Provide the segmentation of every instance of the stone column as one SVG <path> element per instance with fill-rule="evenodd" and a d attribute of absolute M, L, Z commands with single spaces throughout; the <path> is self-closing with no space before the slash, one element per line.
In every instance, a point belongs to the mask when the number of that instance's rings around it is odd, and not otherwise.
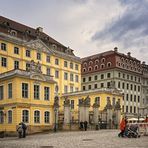
<path fill-rule="evenodd" d="M 99 109 L 99 104 L 95 103 L 93 105 L 93 113 L 94 111 L 93 120 L 95 125 L 99 124 L 98 123 Z"/>
<path fill-rule="evenodd" d="M 85 120 L 85 113 L 84 104 L 81 104 L 80 102 L 79 107 L 79 122 L 84 122 Z"/>
<path fill-rule="evenodd" d="M 109 99 L 106 106 L 107 116 L 107 128 L 110 129 L 112 128 L 112 119 L 113 111 L 112 113 L 113 106 L 112 108 L 111 101 Z"/>
<path fill-rule="evenodd" d="M 89 124 L 89 113 L 90 103 L 90 99 L 88 95 L 84 100 L 84 121 L 87 121 Z"/>
<path fill-rule="evenodd" d="M 121 116 L 121 108 L 119 100 L 118 100 L 115 105 L 115 120 L 116 128 L 120 128 L 119 127 Z"/>
<path fill-rule="evenodd" d="M 65 130 L 69 130 L 70 128 L 70 116 L 71 118 L 70 113 L 70 101 L 66 98 L 65 97 L 64 106 L 64 120 L 63 129 Z"/>

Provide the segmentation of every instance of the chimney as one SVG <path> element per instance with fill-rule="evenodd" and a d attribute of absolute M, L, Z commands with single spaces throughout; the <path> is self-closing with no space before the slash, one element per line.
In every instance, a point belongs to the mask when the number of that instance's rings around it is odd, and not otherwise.
<path fill-rule="evenodd" d="M 131 56 L 131 52 L 128 52 L 127 55 L 129 58 Z"/>
<path fill-rule="evenodd" d="M 118 48 L 116 46 L 114 49 L 115 52 L 118 52 Z"/>

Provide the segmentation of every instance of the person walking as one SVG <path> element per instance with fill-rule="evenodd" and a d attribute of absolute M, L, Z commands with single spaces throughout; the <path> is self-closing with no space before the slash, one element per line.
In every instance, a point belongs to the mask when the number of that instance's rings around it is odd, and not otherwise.
<path fill-rule="evenodd" d="M 88 123 L 87 121 L 84 121 L 84 130 L 87 131 L 87 127 Z"/>
<path fill-rule="evenodd" d="M 124 137 L 125 127 L 126 129 L 126 119 L 124 118 L 123 117 L 120 123 L 120 128 L 121 132 L 117 135 L 120 137 Z"/>
<path fill-rule="evenodd" d="M 17 137 L 22 138 L 23 131 L 22 124 L 20 122 L 17 129 L 18 135 L 19 136 Z"/>
<path fill-rule="evenodd" d="M 81 120 L 80 125 L 80 129 L 83 130 L 83 122 Z"/>
<path fill-rule="evenodd" d="M 23 138 L 27 137 L 26 136 L 26 132 L 27 128 L 26 124 L 22 122 L 21 125 L 22 125 L 23 133 Z"/>

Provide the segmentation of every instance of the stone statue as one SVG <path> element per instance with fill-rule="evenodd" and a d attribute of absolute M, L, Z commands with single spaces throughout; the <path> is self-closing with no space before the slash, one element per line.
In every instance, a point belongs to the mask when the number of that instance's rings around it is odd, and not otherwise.
<path fill-rule="evenodd" d="M 109 98 L 107 101 L 106 107 L 104 108 L 108 109 L 112 109 L 111 100 Z"/>
<path fill-rule="evenodd" d="M 35 71 L 36 70 L 36 66 L 34 60 L 31 60 L 30 66 L 30 70 Z"/>
<path fill-rule="evenodd" d="M 79 105 L 83 105 L 84 101 L 83 97 L 81 100 L 80 98 Z"/>
<path fill-rule="evenodd" d="M 64 106 L 70 106 L 70 100 L 66 97 L 64 102 Z"/>
<path fill-rule="evenodd" d="M 90 105 L 90 99 L 89 95 L 85 98 L 84 103 L 86 105 Z"/>
<path fill-rule="evenodd" d="M 115 109 L 121 109 L 120 100 L 118 100 L 115 105 Z"/>
<path fill-rule="evenodd" d="M 54 107 L 57 108 L 59 107 L 59 97 L 57 96 L 55 96 L 54 101 Z"/>

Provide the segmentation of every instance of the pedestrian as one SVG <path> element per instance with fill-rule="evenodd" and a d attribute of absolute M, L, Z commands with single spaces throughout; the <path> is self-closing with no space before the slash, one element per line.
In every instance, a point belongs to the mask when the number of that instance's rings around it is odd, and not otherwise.
<path fill-rule="evenodd" d="M 23 134 L 22 136 L 23 133 L 23 130 L 22 125 L 20 122 L 17 129 L 18 135 L 19 136 L 17 137 L 22 138 Z"/>
<path fill-rule="evenodd" d="M 120 128 L 121 132 L 117 135 L 120 137 L 124 137 L 125 127 L 126 129 L 126 119 L 123 117 L 120 123 Z"/>
<path fill-rule="evenodd" d="M 85 131 L 87 131 L 87 127 L 88 123 L 87 121 L 84 121 L 84 127 Z"/>
<path fill-rule="evenodd" d="M 23 138 L 27 137 L 26 136 L 26 133 L 27 127 L 25 123 L 21 122 L 22 127 L 23 131 Z"/>
<path fill-rule="evenodd" d="M 83 122 L 81 120 L 80 125 L 80 129 L 83 130 Z"/>

